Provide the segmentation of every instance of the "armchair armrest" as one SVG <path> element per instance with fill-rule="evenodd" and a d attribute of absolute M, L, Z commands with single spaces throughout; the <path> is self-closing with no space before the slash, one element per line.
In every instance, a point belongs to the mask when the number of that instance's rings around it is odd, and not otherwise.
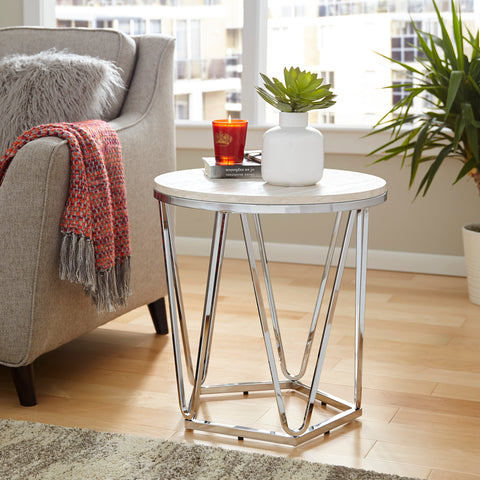
<path fill-rule="evenodd" d="M 127 150 L 127 157 L 131 148 L 136 155 L 143 152 L 151 157 L 153 152 L 157 158 L 152 162 L 157 164 L 161 172 L 175 169 L 175 135 L 173 89 L 173 55 L 175 42 L 172 37 L 161 35 L 142 35 L 134 38 L 137 45 L 137 60 L 135 71 L 120 117 L 110 122 L 112 126 L 116 129 L 121 141 L 122 149 Z M 148 137 L 148 142 L 143 141 Z"/>
<path fill-rule="evenodd" d="M 14 367 L 28 364 L 40 355 L 134 308 L 154 301 L 166 294 L 161 243 L 155 240 L 161 237 L 157 203 L 153 197 L 153 178 L 160 173 L 175 169 L 174 113 L 173 98 L 173 59 L 174 39 L 165 36 L 153 35 L 134 38 L 138 47 L 136 67 L 120 117 L 110 122 L 117 131 L 121 142 L 125 171 L 132 251 L 132 270 L 131 285 L 133 293 L 124 310 L 98 315 L 94 305 L 78 286 L 59 280 L 58 271 L 61 235 L 59 225 L 68 193 L 70 161 L 70 153 L 66 142 L 57 138 L 41 138 L 28 143 L 19 151 L 9 167 L 0 190 L 0 223 L 2 230 L 0 237 L 2 295 L 0 299 L 0 363 Z"/>
<path fill-rule="evenodd" d="M 161 244 L 161 234 L 158 210 L 158 205 L 153 196 L 153 180 L 155 176 L 175 169 L 175 134 L 173 88 L 173 68 L 174 38 L 162 35 L 147 35 L 134 37 L 137 45 L 137 61 L 133 78 L 120 117 L 110 122 L 119 135 L 124 163 L 125 171 L 132 251 L 132 288 L 135 288 L 136 279 L 147 287 L 142 287 L 143 303 L 147 303 L 161 296 L 159 288 L 164 286 L 164 281 L 160 282 L 159 278 L 164 278 L 164 268 Z M 145 250 L 146 239 L 150 239 L 151 250 L 148 254 Z M 145 251 L 143 255 L 135 255 L 139 248 Z"/>
<path fill-rule="evenodd" d="M 22 362 L 27 355 L 27 347 L 31 342 L 32 330 L 33 302 L 38 286 L 39 276 L 47 276 L 54 271 L 57 277 L 60 242 L 59 224 L 65 203 L 68 190 L 69 176 L 69 151 L 65 141 L 49 137 L 36 140 L 26 145 L 19 151 L 9 167 L 0 190 L 0 223 L 2 230 L 0 237 L 1 264 L 0 277 L 3 292 L 0 301 L 0 348 L 2 364 L 15 366 Z M 38 328 L 46 327 L 39 323 Z"/>

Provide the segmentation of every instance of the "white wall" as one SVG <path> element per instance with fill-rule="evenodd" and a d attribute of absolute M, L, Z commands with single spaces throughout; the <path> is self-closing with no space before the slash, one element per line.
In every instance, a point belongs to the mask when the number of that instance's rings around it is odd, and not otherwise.
<path fill-rule="evenodd" d="M 0 27 L 4 27 L 20 25 L 23 23 L 23 5 L 22 1 L 16 0 L 15 1 L 9 0 L 0 0 Z"/>

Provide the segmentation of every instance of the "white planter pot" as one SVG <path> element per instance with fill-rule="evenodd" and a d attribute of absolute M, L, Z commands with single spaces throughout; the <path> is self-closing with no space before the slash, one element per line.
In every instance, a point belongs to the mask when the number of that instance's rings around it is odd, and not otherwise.
<path fill-rule="evenodd" d="M 463 227 L 462 231 L 467 275 L 469 298 L 472 303 L 480 305 L 480 224 L 472 224 Z"/>
<path fill-rule="evenodd" d="M 262 160 L 262 176 L 265 181 L 273 185 L 288 186 L 306 186 L 315 184 L 322 178 L 324 165 L 324 152 L 323 135 L 317 130 L 308 126 L 308 113 L 294 113 L 280 112 L 279 119 L 279 125 L 265 132 L 263 139 Z"/>

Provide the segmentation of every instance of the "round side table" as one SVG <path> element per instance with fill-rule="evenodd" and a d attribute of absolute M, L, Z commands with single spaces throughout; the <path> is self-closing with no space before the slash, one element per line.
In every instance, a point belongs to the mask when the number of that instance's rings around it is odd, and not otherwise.
<path fill-rule="evenodd" d="M 298 445 L 361 416 L 363 342 L 365 317 L 365 294 L 369 208 L 385 202 L 387 194 L 386 182 L 379 177 L 351 171 L 326 169 L 322 179 L 317 185 L 306 187 L 280 187 L 267 184 L 260 179 L 208 179 L 201 168 L 167 173 L 154 178 L 154 193 L 159 205 L 168 289 L 179 403 L 185 422 L 185 429 L 206 431 L 291 445 Z M 287 366 L 272 288 L 259 214 L 310 213 L 321 213 L 337 212 L 317 297 L 299 371 L 291 374 Z M 232 213 L 240 215 L 245 245 L 272 382 L 246 382 L 233 384 L 205 385 L 208 370 L 218 291 L 229 217 Z M 216 212 L 197 361 L 195 366 L 191 354 L 171 223 L 170 205 Z M 353 403 L 319 390 L 318 388 L 351 237 L 356 224 L 356 250 L 354 394 Z M 273 391 L 276 399 L 282 431 L 267 431 L 251 427 L 226 425 L 196 418 L 202 395 L 238 392 L 246 394 L 254 391 Z M 343 215 L 347 217 L 340 243 L 341 247 L 323 324 L 322 338 L 318 349 L 311 385 L 302 382 L 310 356 L 314 335 L 319 324 L 320 310 L 326 297 L 327 281 L 332 264 Z M 304 417 L 300 426 L 294 427 L 288 422 L 282 390 L 295 390 L 307 397 Z M 250 215 L 253 219 L 270 314 L 268 319 L 248 219 Z M 334 416 L 311 426 L 312 411 L 317 402 L 335 409 Z M 185 394 L 184 369 L 193 388 L 188 401 Z M 270 334 L 269 323 L 273 324 L 274 343 Z M 277 352 L 279 369 L 275 357 L 275 344 Z"/>

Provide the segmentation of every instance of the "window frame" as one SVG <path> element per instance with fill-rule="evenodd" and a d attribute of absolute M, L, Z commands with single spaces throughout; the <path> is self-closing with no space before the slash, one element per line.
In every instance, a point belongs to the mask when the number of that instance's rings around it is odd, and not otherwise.
<path fill-rule="evenodd" d="M 23 24 L 26 25 L 52 27 L 56 26 L 55 15 L 55 0 L 23 0 L 22 6 L 23 8 Z"/>
<path fill-rule="evenodd" d="M 244 20 L 242 44 L 243 52 L 249 52 L 249 56 L 243 55 L 243 69 L 241 82 L 242 88 L 242 118 L 249 118 L 249 131 L 247 137 L 247 148 L 260 148 L 262 144 L 263 133 L 273 125 L 265 125 L 265 112 L 263 102 L 252 86 L 259 83 L 259 73 L 266 71 L 266 54 L 268 11 L 268 0 L 258 0 L 254 1 L 244 0 Z M 364 136 L 371 131 L 371 127 L 353 127 L 321 124 L 321 130 L 325 135 L 325 154 L 365 155 L 376 147 L 382 139 L 377 135 L 373 138 Z M 178 149 L 211 149 L 211 123 L 207 121 L 176 120 L 176 145 Z M 23 15 L 24 25 L 55 26 L 55 0 L 23 0 Z M 257 47 L 264 44 L 264 48 Z"/>

